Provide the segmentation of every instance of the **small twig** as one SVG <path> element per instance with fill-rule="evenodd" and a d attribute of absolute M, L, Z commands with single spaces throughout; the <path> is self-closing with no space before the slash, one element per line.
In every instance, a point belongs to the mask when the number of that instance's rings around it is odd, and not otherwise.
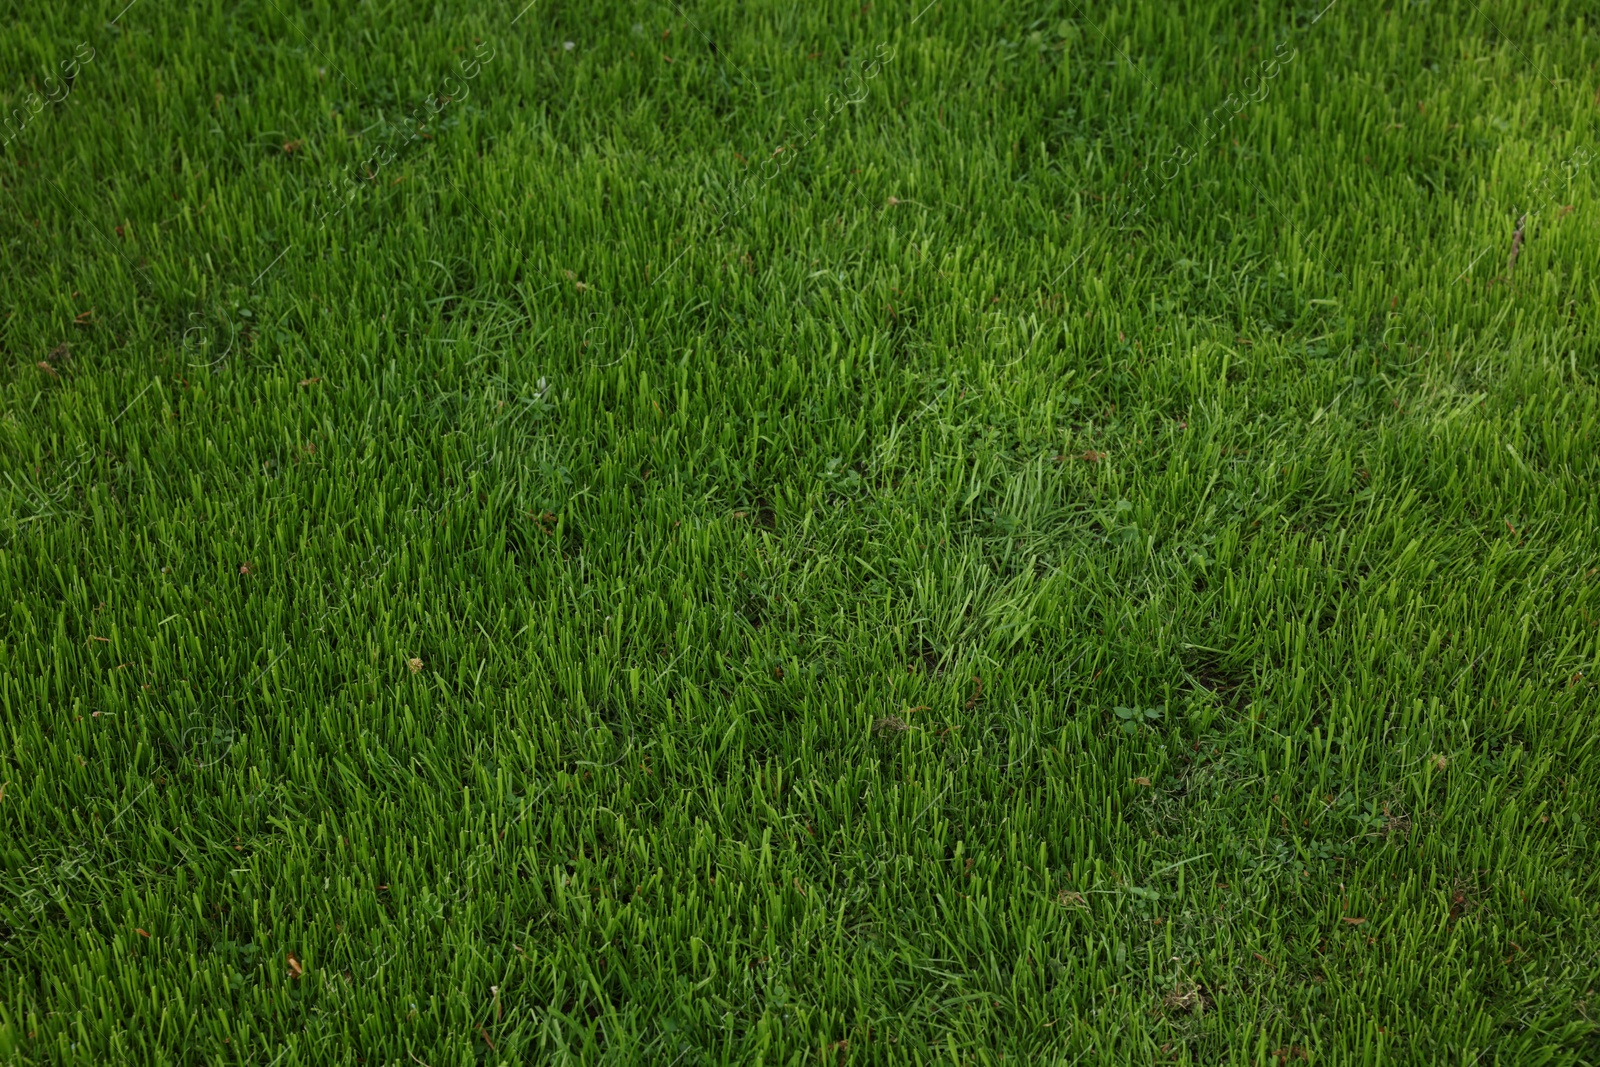
<path fill-rule="evenodd" d="M 965 710 L 971 711 L 978 703 L 983 693 L 983 684 L 980 677 L 974 676 L 975 689 L 971 696 L 965 704 Z"/>
<path fill-rule="evenodd" d="M 1523 214 L 1519 219 L 1513 237 L 1511 252 L 1508 258 L 1507 277 L 1510 278 L 1521 249 L 1524 239 L 1524 231 L 1527 215 Z"/>

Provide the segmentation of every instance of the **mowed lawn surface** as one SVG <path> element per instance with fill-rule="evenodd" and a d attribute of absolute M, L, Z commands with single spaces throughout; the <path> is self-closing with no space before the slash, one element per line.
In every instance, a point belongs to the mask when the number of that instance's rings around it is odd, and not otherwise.
<path fill-rule="evenodd" d="M 1386 4 L 971 2 L 362 2 L 119 2 L 20 6 L 4 22 L 0 509 L 0 1054 L 6 1063 L 296 1064 L 653 1063 L 1593 1063 L 1599 1059 L 1600 263 L 1599 11 L 1579 2 L 1408 0 Z"/>

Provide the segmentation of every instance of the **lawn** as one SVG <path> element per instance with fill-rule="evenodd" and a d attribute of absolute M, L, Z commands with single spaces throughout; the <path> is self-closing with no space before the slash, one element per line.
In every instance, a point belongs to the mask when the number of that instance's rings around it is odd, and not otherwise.
<path fill-rule="evenodd" d="M 1223 0 L 759 0 L 359 0 L 94 0 L 16 6 L 0 27 L 0 610 L 0 1062 L 24 1064 L 1262 1064 L 1596 1064 L 1600 1053 L 1600 8 L 1566 0 L 1405 0 L 1294 5 Z"/>

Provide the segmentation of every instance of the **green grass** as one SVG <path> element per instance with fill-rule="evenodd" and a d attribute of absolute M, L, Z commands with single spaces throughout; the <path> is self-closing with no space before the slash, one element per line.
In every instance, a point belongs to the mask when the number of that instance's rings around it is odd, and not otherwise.
<path fill-rule="evenodd" d="M 690 2 L 386 3 L 124 2 L 20 5 L 0 26 L 9 143 L 0 152 L 0 605 L 0 1059 L 29 1064 L 876 1063 L 1600 1063 L 1600 335 L 1600 39 L 1589 4 L 1494 0 L 1319 4 L 1002 2 Z"/>

